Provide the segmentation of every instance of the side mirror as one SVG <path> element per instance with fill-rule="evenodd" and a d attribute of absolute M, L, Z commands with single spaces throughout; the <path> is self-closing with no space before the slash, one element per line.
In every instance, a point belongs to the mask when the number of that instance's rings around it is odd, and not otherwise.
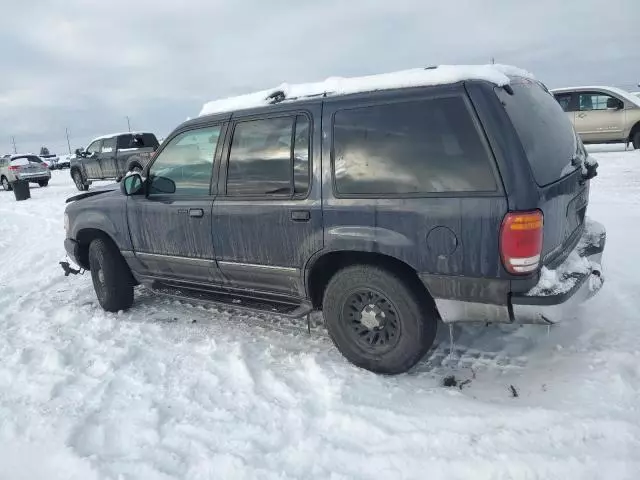
<path fill-rule="evenodd" d="M 82 156 L 82 154 L 83 150 L 79 148 L 78 147 L 75 151 L 76 158 L 77 156 L 78 158 Z"/>
<path fill-rule="evenodd" d="M 144 182 L 140 174 L 136 173 L 131 173 L 122 179 L 120 186 L 121 191 L 124 195 L 129 196 L 138 194 L 143 191 Z"/>
<path fill-rule="evenodd" d="M 158 194 L 171 194 L 175 193 L 176 189 L 176 185 L 174 181 L 168 178 L 160 176 L 155 176 L 150 182 L 150 192 Z"/>
<path fill-rule="evenodd" d="M 624 108 L 624 103 L 620 100 L 616 98 L 610 97 L 607 100 L 607 109 L 609 109 L 620 110 Z"/>

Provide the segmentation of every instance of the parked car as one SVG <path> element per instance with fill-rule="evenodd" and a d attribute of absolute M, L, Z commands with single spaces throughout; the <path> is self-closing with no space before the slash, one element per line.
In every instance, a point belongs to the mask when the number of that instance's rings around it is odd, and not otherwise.
<path fill-rule="evenodd" d="M 50 170 L 54 170 L 58 168 L 59 157 L 55 154 L 42 154 L 38 155 L 47 165 Z"/>
<path fill-rule="evenodd" d="M 70 168 L 71 161 L 72 155 L 60 155 L 57 164 L 57 168 L 60 169 Z"/>
<path fill-rule="evenodd" d="M 613 87 L 586 87 L 563 88 L 551 90 L 567 115 L 584 143 L 620 143 L 633 144 L 634 149 L 640 149 L 640 98 L 626 91 Z"/>
<path fill-rule="evenodd" d="M 128 174 L 116 190 L 88 192 L 69 199 L 65 214 L 66 250 L 75 263 L 90 271 L 100 305 L 107 311 L 127 310 L 134 301 L 133 286 L 140 283 L 162 294 L 297 316 L 322 309 L 328 333 L 344 356 L 358 366 L 389 375 L 407 371 L 423 357 L 434 341 L 438 322 L 553 323 L 602 288 L 601 260 L 606 238 L 604 227 L 586 217 L 590 183 L 597 169 L 557 102 L 545 87 L 521 71 L 498 66 L 462 67 L 450 66 L 333 82 L 291 87 L 289 91 L 270 91 L 207 105 L 199 118 L 183 123 L 172 132 L 142 174 Z"/>
<path fill-rule="evenodd" d="M 92 140 L 85 150 L 76 149 L 76 157 L 71 159 L 70 174 L 78 190 L 86 191 L 93 180 L 119 179 L 131 171 L 142 171 L 143 167 L 148 163 L 152 153 L 158 148 L 159 144 L 153 133 L 121 133 L 102 136 Z"/>
<path fill-rule="evenodd" d="M 36 183 L 43 187 L 47 186 L 51 177 L 51 174 L 47 165 L 38 156 L 29 154 L 25 155 L 13 155 L 0 158 L 0 182 L 4 191 L 12 190 L 11 183 L 17 180 L 26 180 L 32 183 Z"/>

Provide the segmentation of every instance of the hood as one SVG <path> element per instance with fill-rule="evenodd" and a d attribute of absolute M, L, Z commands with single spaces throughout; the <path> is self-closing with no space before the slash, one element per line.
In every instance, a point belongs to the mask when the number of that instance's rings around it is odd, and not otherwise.
<path fill-rule="evenodd" d="M 84 192 L 68 198 L 66 199 L 65 203 L 69 203 L 75 201 L 80 200 L 102 194 L 112 192 L 119 190 L 120 186 L 119 184 L 111 184 L 106 186 L 97 188 L 90 191 Z"/>

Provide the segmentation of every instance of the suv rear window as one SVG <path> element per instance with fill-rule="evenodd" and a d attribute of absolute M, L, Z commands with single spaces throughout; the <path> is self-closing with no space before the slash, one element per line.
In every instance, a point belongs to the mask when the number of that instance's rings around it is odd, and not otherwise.
<path fill-rule="evenodd" d="M 529 79 L 517 78 L 510 83 L 514 93 L 510 96 L 503 88 L 496 88 L 497 93 L 518 134 L 533 172 L 536 181 L 541 187 L 554 182 L 573 172 L 577 167 L 572 166 L 572 160 L 575 156 L 578 148 L 577 139 L 574 129 L 558 101 L 537 82 Z"/>
<path fill-rule="evenodd" d="M 336 191 L 340 194 L 353 195 L 415 195 L 444 192 L 494 192 L 497 186 L 487 150 L 475 125 L 469 108 L 461 95 L 421 100 L 384 104 L 337 111 L 334 117 L 333 133 L 334 145 L 334 170 Z"/>

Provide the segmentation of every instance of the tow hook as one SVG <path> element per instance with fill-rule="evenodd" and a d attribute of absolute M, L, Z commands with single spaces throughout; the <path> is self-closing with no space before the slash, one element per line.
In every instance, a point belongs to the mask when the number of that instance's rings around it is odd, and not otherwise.
<path fill-rule="evenodd" d="M 84 269 L 75 269 L 70 266 L 69 262 L 65 261 L 63 261 L 59 263 L 64 272 L 66 278 L 67 277 L 71 274 L 75 275 L 84 273 Z"/>

